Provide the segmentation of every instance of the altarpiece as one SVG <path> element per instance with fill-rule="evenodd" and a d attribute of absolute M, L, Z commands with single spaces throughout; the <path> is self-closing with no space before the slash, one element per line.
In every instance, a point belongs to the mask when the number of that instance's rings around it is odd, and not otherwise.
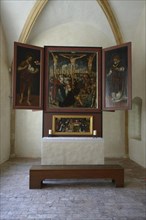
<path fill-rule="evenodd" d="M 127 110 L 131 108 L 131 42 L 125 43 L 124 44 L 103 49 L 102 47 L 85 47 L 51 46 L 44 46 L 44 48 L 31 45 L 14 42 L 14 54 L 13 77 L 13 107 L 16 109 L 24 109 L 43 110 L 43 128 L 42 135 L 43 137 L 52 136 L 54 137 L 59 136 L 84 136 L 88 137 L 93 136 L 98 137 L 102 137 L 102 112 L 104 111 Z"/>

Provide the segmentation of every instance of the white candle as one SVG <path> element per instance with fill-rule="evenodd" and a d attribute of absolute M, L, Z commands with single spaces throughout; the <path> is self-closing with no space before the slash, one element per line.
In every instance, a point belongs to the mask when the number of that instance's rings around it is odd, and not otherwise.
<path fill-rule="evenodd" d="M 96 130 L 93 130 L 93 135 L 96 136 L 97 132 Z"/>
<path fill-rule="evenodd" d="M 51 135 L 52 134 L 52 130 L 50 129 L 49 128 L 48 134 Z"/>

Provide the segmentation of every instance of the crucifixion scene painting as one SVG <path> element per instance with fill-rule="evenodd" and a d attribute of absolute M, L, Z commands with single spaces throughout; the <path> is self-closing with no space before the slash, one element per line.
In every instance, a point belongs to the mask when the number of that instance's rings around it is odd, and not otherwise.
<path fill-rule="evenodd" d="M 48 100 L 49 108 L 64 108 L 62 107 L 69 108 L 97 108 L 98 104 L 98 100 L 97 99 L 98 95 L 97 80 L 98 80 L 97 73 L 98 69 L 97 68 L 97 59 L 98 55 L 95 51 L 93 52 L 79 51 L 74 51 L 70 52 L 70 51 L 63 52 L 59 51 L 49 51 L 48 74 L 49 74 L 48 89 Z"/>

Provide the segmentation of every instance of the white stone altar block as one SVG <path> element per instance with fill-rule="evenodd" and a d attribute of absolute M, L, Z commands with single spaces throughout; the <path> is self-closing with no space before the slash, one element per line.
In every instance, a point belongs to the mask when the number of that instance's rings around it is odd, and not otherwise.
<path fill-rule="evenodd" d="M 41 165 L 87 165 L 94 164 L 92 165 L 104 164 L 104 142 L 102 138 L 78 137 L 73 137 L 75 138 L 69 137 L 47 137 L 49 138 L 44 137 L 43 139 L 42 137 L 41 156 Z"/>

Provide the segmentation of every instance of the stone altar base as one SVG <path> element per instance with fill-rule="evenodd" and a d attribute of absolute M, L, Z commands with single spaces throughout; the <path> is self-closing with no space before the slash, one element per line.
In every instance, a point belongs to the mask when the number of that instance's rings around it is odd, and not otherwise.
<path fill-rule="evenodd" d="M 41 165 L 88 165 L 92 164 L 93 165 L 104 164 L 104 142 L 102 138 L 84 137 L 47 137 L 49 138 L 44 137 L 43 139 L 42 137 L 41 156 Z"/>

